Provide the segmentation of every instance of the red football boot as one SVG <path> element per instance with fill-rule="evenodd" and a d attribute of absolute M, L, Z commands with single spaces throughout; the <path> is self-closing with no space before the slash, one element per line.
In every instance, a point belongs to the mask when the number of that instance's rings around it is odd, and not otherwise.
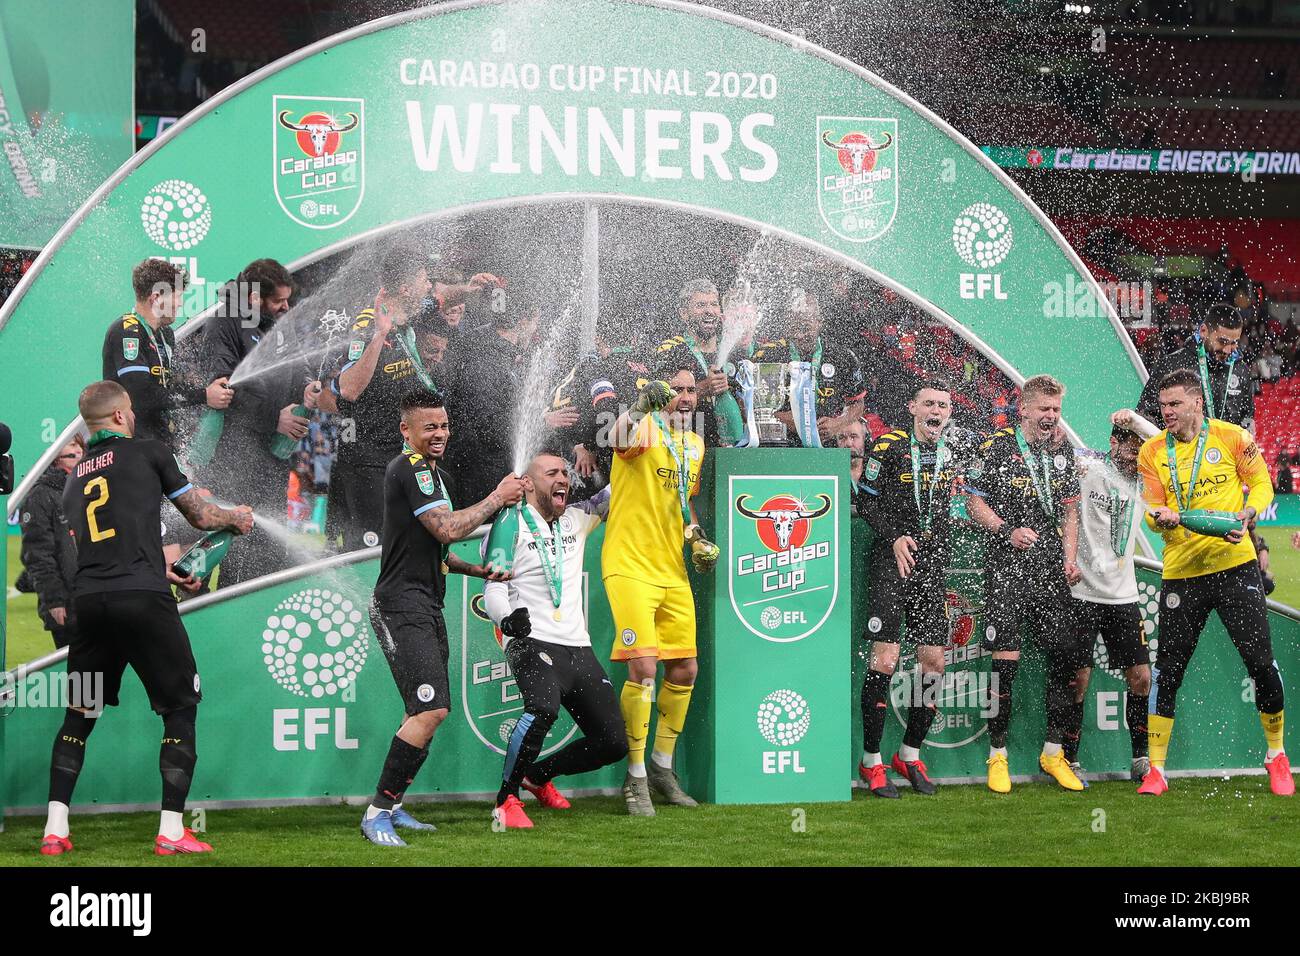
<path fill-rule="evenodd" d="M 1279 754 L 1271 761 L 1266 761 L 1264 765 L 1268 773 L 1272 792 L 1277 795 L 1290 796 L 1295 793 L 1295 785 L 1287 754 L 1284 752 Z"/>
<path fill-rule="evenodd" d="M 1141 795 L 1152 795 L 1159 796 L 1164 794 L 1169 788 L 1163 773 L 1157 767 L 1152 767 L 1143 779 L 1137 791 Z"/>
<path fill-rule="evenodd" d="M 889 780 L 887 774 L 886 767 L 883 763 L 868 767 L 860 763 L 858 769 L 860 778 L 867 784 L 873 796 L 892 799 L 896 799 L 900 796 L 897 790 Z"/>
<path fill-rule="evenodd" d="M 523 829 L 532 828 L 533 824 L 526 814 L 522 803 L 517 796 L 511 795 L 506 798 L 504 803 L 493 810 L 493 819 L 506 828 L 516 828 Z"/>
<path fill-rule="evenodd" d="M 39 850 L 42 855 L 60 855 L 71 852 L 73 848 L 72 843 L 68 837 L 60 837 L 53 835 L 46 835 L 41 844 Z"/>
<path fill-rule="evenodd" d="M 213 848 L 210 844 L 197 840 L 190 828 L 185 828 L 181 840 L 171 840 L 160 834 L 155 838 L 154 853 L 161 856 L 166 855 L 212 852 Z"/>
<path fill-rule="evenodd" d="M 522 787 L 529 792 L 546 808 L 560 810 L 569 809 L 571 804 L 554 786 L 553 781 L 548 781 L 545 785 L 538 786 L 533 784 L 525 778 L 522 782 Z"/>

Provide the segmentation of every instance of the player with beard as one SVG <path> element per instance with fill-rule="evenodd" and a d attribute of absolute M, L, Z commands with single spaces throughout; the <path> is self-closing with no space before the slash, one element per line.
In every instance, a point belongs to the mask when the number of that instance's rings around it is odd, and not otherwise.
<path fill-rule="evenodd" d="M 1169 789 L 1164 768 L 1174 720 L 1177 693 L 1210 612 L 1216 610 L 1253 683 L 1255 702 L 1266 739 L 1265 767 L 1273 794 L 1292 796 L 1295 787 L 1284 745 L 1284 687 L 1272 648 L 1268 612 L 1254 547 L 1243 525 L 1272 503 L 1274 495 L 1268 468 L 1252 437 L 1241 427 L 1205 416 L 1200 379 L 1191 369 L 1177 369 L 1159 382 L 1158 393 L 1165 430 L 1143 444 L 1138 461 L 1149 525 L 1162 533 L 1165 541 L 1159 639 L 1147 724 L 1151 767 L 1137 793 L 1160 796 Z M 1184 512 L 1201 509 L 1231 512 L 1241 524 L 1220 536 L 1196 532 L 1184 524 Z"/>
<path fill-rule="evenodd" d="M 435 828 L 417 821 L 401 807 L 403 795 L 427 758 L 430 740 L 449 712 L 451 698 L 448 674 L 449 646 L 442 612 L 447 572 L 490 578 L 486 570 L 446 552 L 447 545 L 466 537 L 502 508 L 519 502 L 525 490 L 523 479 L 508 474 L 487 498 L 464 510 L 453 510 L 446 475 L 439 466 L 450 436 L 449 419 L 440 394 L 418 389 L 405 395 L 400 402 L 402 450 L 386 467 L 383 484 L 384 544 L 369 618 L 405 706 L 405 717 L 391 742 L 375 794 L 361 824 L 362 834 L 376 846 L 406 846 L 393 827 L 427 831 Z"/>
<path fill-rule="evenodd" d="M 425 362 L 416 338 L 420 330 L 440 309 L 482 290 L 499 285 L 500 280 L 487 273 L 475 275 L 466 285 L 434 287 L 428 278 L 424 257 L 410 247 L 397 247 L 384 254 L 380 270 L 381 288 L 372 307 L 360 311 L 355 319 L 345 359 L 319 398 L 320 409 L 337 413 L 344 419 L 338 456 L 331 473 L 329 512 L 340 516 L 344 551 L 379 545 L 383 519 L 383 503 L 372 491 L 381 484 L 387 464 L 400 450 L 400 436 L 393 430 L 402 396 L 417 386 L 444 395 L 448 383 L 437 381 Z"/>
<path fill-rule="evenodd" d="M 101 381 L 87 386 L 78 397 L 78 409 L 90 433 L 86 454 L 69 475 L 61 502 L 78 549 L 72 601 L 79 628 L 68 647 L 67 666 L 70 687 L 82 689 L 84 707 L 68 707 L 52 749 L 48 816 L 40 853 L 58 856 L 72 850 L 68 819 L 69 805 L 85 759 L 88 739 L 105 707 L 118 705 L 122 678 L 128 666 L 137 674 L 164 729 L 158 764 L 163 779 L 160 828 L 153 848 L 156 855 L 208 852 L 213 848 L 184 827 L 184 810 L 196 763 L 196 718 L 201 696 L 197 667 L 170 585 L 194 585 L 164 563 L 158 505 L 165 496 L 195 528 L 205 531 L 224 529 L 243 535 L 254 525 L 250 508 L 223 509 L 202 499 L 182 472 L 169 448 L 160 441 L 134 438 L 135 417 L 129 393 L 117 382 Z M 102 698 L 92 700 L 94 693 L 102 685 Z"/>
<path fill-rule="evenodd" d="M 623 720 L 612 684 L 593 652 L 585 621 L 583 588 L 585 547 L 589 535 L 599 524 L 608 505 L 609 491 L 574 506 L 567 502 L 570 487 L 567 463 L 559 449 L 545 449 L 533 457 L 525 477 L 527 495 L 520 507 L 511 581 L 491 581 L 483 588 L 486 611 L 499 629 L 506 656 L 525 705 L 510 737 L 494 818 L 505 828 L 532 828 L 518 794 L 521 786 L 533 794 L 544 807 L 567 810 L 569 803 L 554 786 L 553 778 L 589 772 L 622 759 L 628 753 Z M 541 761 L 536 758 L 562 707 L 569 712 L 584 735 Z"/>
<path fill-rule="evenodd" d="M 1132 779 L 1140 782 L 1149 770 L 1147 755 L 1147 701 L 1151 681 L 1150 658 L 1139 606 L 1133 540 L 1143 513 L 1137 467 L 1138 453 L 1143 440 L 1157 433 L 1155 427 L 1131 410 L 1121 410 L 1113 415 L 1108 454 L 1100 454 L 1087 449 L 1076 449 L 1081 494 L 1078 563 L 1082 577 L 1071 587 L 1073 625 L 1078 639 L 1073 707 L 1063 741 L 1063 752 L 1076 776 L 1082 780 L 1082 769 L 1077 758 L 1083 721 L 1083 703 L 1092 670 L 1092 649 L 1098 637 L 1103 641 L 1111 668 L 1123 670 L 1128 687 L 1125 715 L 1132 746 Z"/>
<path fill-rule="evenodd" d="M 1149 377 L 1139 398 L 1138 411 L 1152 421 L 1158 421 L 1161 413 L 1158 391 L 1164 376 L 1177 369 L 1188 369 L 1199 378 L 1203 406 L 1207 418 L 1225 421 L 1253 432 L 1255 415 L 1255 387 L 1252 362 L 1242 361 L 1239 347 L 1244 331 L 1242 314 L 1225 302 L 1209 307 L 1204 320 L 1186 345 L 1169 353 Z"/>
<path fill-rule="evenodd" d="M 948 428 L 953 405 L 949 384 L 936 380 L 920 384 L 908 406 L 913 419 L 912 429 L 886 432 L 876 440 L 865 462 L 862 514 L 874 531 L 869 575 L 871 594 L 866 640 L 872 641 L 870 663 L 860 695 L 865 748 L 858 772 L 875 797 L 898 798 L 898 791 L 889 780 L 880 753 L 890 682 L 900 654 L 900 628 L 916 643 L 919 668 L 902 745 L 889 766 L 907 779 L 915 792 L 930 796 L 936 792 L 919 752 L 935 716 L 947 642 L 946 579 L 950 556 L 950 506 L 953 484 L 973 442 Z"/>
<path fill-rule="evenodd" d="M 696 390 L 702 422 L 701 435 L 707 447 L 736 443 L 740 437 L 740 410 L 729 390 L 727 375 L 719 369 L 719 336 L 722 320 L 722 311 L 717 287 L 707 279 L 697 278 L 685 282 L 678 294 L 677 313 L 682 325 L 681 331 L 659 343 L 654 360 L 659 368 L 690 368 L 696 379 Z"/>
<path fill-rule="evenodd" d="M 611 434 L 617 454 L 612 470 L 610 514 L 602 556 L 602 573 L 616 631 L 611 659 L 626 662 L 629 675 L 619 698 L 627 736 L 629 763 L 623 791 L 630 815 L 654 816 L 651 791 L 675 806 L 695 807 L 697 803 L 682 790 L 672 766 L 676 740 L 682 731 L 698 670 L 694 602 L 682 552 L 689 543 L 693 563 L 700 574 L 713 570 L 720 549 L 703 536 L 691 499 L 697 492 L 705 452 L 703 439 L 690 428 L 698 402 L 693 364 L 662 369 L 669 381 L 651 381 L 644 386 L 634 407 L 617 420 Z M 658 718 L 651 761 L 647 764 L 645 756 L 652 702 L 657 706 Z M 662 660 L 665 676 L 658 694 L 653 693 L 657 667 Z"/>
<path fill-rule="evenodd" d="M 1021 390 L 1018 426 L 999 430 L 981 445 L 980 456 L 967 471 L 968 511 L 974 521 L 994 534 L 986 555 L 984 650 L 992 654 L 993 690 L 997 698 L 988 721 L 990 740 L 988 787 L 996 793 L 1009 793 L 1011 785 L 1007 752 L 1007 733 L 1012 713 L 1012 686 L 1019 666 L 1021 631 L 1027 630 L 1047 656 L 1047 732 L 1039 766 L 1068 791 L 1085 789 L 1064 758 L 1062 743 L 1073 705 L 1078 637 L 1061 623 L 1069 618 L 1070 587 L 1081 578 L 1076 561 L 1080 491 L 1073 451 L 1068 442 L 1056 443 L 1065 386 L 1047 374 L 1028 378 Z"/>

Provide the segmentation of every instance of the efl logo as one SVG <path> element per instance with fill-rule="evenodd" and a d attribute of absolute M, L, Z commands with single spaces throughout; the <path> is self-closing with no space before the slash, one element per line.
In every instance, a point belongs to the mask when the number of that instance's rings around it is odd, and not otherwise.
<path fill-rule="evenodd" d="M 732 476 L 729 480 L 733 505 L 729 512 L 729 591 L 734 612 L 752 633 L 775 643 L 794 642 L 815 632 L 828 617 L 835 603 L 838 585 L 838 518 L 834 509 L 839 479 L 829 476 Z"/>
<path fill-rule="evenodd" d="M 810 728 L 811 718 L 810 708 L 805 698 L 792 689 L 779 689 L 768 694 L 758 706 L 757 715 L 758 730 L 767 743 L 783 749 L 762 752 L 762 770 L 763 774 L 804 773 L 805 769 L 800 762 L 800 751 L 792 748 L 806 736 Z"/>
<path fill-rule="evenodd" d="M 817 120 L 817 188 L 818 208 L 824 223 L 840 238 L 853 242 L 864 242 L 879 237 L 889 229 L 896 215 L 898 203 L 898 124 L 896 118 L 878 118 L 819 116 Z"/>
<path fill-rule="evenodd" d="M 274 96 L 274 186 L 277 199 L 284 211 L 299 224 L 318 229 L 332 228 L 348 220 L 359 207 L 364 193 L 364 99 L 324 97 Z"/>
<path fill-rule="evenodd" d="M 1010 253 L 1013 243 L 1013 232 L 1009 217 L 997 207 L 988 202 L 976 202 L 965 209 L 955 218 L 952 236 L 954 250 L 965 263 L 978 269 L 989 270 L 1001 263 Z M 1001 287 L 1001 273 L 983 271 L 975 273 L 959 273 L 959 296 L 964 299 L 982 299 L 990 297 L 996 300 L 1004 300 L 1008 297 Z"/>

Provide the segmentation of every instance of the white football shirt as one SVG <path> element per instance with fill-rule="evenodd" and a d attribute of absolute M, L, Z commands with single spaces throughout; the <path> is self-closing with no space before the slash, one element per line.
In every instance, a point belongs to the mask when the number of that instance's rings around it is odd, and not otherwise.
<path fill-rule="evenodd" d="M 1137 480 L 1127 480 L 1102 454 L 1086 449 L 1076 449 L 1081 493 L 1078 562 L 1083 578 L 1071 588 L 1072 596 L 1082 600 L 1105 604 L 1120 604 L 1136 602 L 1138 597 L 1134 560 L 1140 523 L 1144 514 L 1144 505 Z M 1123 556 L 1116 555 L 1112 540 L 1112 491 L 1117 491 L 1119 511 L 1132 502 L 1128 523 L 1128 545 Z"/>
<path fill-rule="evenodd" d="M 561 597 L 561 621 L 554 621 L 555 608 L 538 549 L 539 545 L 525 521 L 519 517 L 512 579 L 505 582 L 485 582 L 484 605 L 492 620 L 499 626 L 502 619 L 521 606 L 528 608 L 532 628 L 530 636 L 535 640 L 571 646 L 590 646 L 590 637 L 586 627 L 583 585 L 585 546 L 588 535 L 601 523 L 601 517 L 577 505 L 570 505 L 557 521 L 564 551 Z M 526 504 L 539 531 L 540 543 L 553 557 L 556 553 L 555 524 L 549 525 L 535 508 Z M 503 644 L 510 639 L 503 636 Z"/>

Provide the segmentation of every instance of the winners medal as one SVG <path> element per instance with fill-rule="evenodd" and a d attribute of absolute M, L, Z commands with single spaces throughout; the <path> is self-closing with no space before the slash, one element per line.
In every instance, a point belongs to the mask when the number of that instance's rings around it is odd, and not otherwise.
<path fill-rule="evenodd" d="M 1034 457 L 1022 432 L 1018 425 L 1015 430 L 1015 437 L 1025 465 L 1028 471 L 1040 505 L 1047 517 L 1054 518 L 1056 509 L 1052 493 L 1051 462 L 1045 446 L 1041 456 L 1042 477 L 1038 470 L 1040 462 Z"/>
<path fill-rule="evenodd" d="M 933 502 L 944 450 L 944 441 L 942 437 L 938 440 L 935 451 L 935 463 L 929 486 L 926 508 L 922 509 L 920 484 L 922 471 L 920 445 L 914 434 L 910 438 L 910 448 L 912 467 L 912 482 L 915 504 L 918 512 L 919 540 L 930 541 L 935 536 L 931 526 L 933 519 Z"/>
<path fill-rule="evenodd" d="M 540 529 L 532 515 L 530 506 L 525 503 L 520 510 L 533 538 L 554 607 L 553 620 L 560 623 L 563 618 L 561 609 L 563 578 L 564 548 L 559 518 L 555 521 L 551 539 L 554 550 L 554 556 L 550 553 L 541 534 Z"/>

